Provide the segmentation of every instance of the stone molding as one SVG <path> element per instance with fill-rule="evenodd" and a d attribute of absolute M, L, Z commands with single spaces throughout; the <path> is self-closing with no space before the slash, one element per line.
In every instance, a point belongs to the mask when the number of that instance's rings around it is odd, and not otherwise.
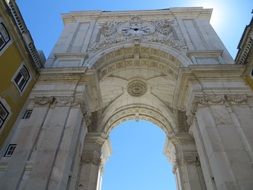
<path fill-rule="evenodd" d="M 231 106 L 231 105 L 240 104 L 248 104 L 249 99 L 252 99 L 253 97 L 245 94 L 199 94 L 195 95 L 191 103 L 190 107 L 187 111 L 186 113 L 187 115 L 187 121 L 189 125 L 191 125 L 195 116 L 197 109 L 200 106 L 220 105 Z"/>
<path fill-rule="evenodd" d="M 86 22 L 92 20 L 100 20 L 101 18 L 101 21 L 106 22 L 107 20 L 111 20 L 112 17 L 117 19 L 118 20 L 129 20 L 130 15 L 137 15 L 143 18 L 143 17 L 152 20 L 157 17 L 165 19 L 168 18 L 174 18 L 179 15 L 183 18 L 190 19 L 200 18 L 203 19 L 210 20 L 212 12 L 212 9 L 205 9 L 201 7 L 187 7 L 179 8 L 177 7 L 173 8 L 173 7 L 168 9 L 162 10 L 150 10 L 140 11 L 136 10 L 130 11 L 97 11 L 79 11 L 68 13 L 66 13 L 62 14 L 62 18 L 64 23 L 65 24 L 73 22 Z"/>
<path fill-rule="evenodd" d="M 79 97 L 75 98 L 71 96 L 45 96 L 39 97 L 37 96 L 33 98 L 34 106 L 45 106 L 58 107 L 73 106 L 77 106 L 83 104 L 83 102 Z"/>
<path fill-rule="evenodd" d="M 253 45 L 253 39 L 251 38 L 245 40 L 248 40 L 243 44 L 245 44 L 244 47 L 239 47 L 240 49 L 238 50 L 240 50 L 236 57 L 236 62 L 237 64 L 241 64 L 243 65 L 247 64 L 247 60 L 250 54 L 251 51 L 252 53 Z M 250 35 L 253 36 L 253 30 L 249 35 L 250 37 Z"/>
<path fill-rule="evenodd" d="M 192 136 L 188 133 L 180 133 L 166 140 L 166 143 L 164 149 L 164 153 L 168 159 L 173 165 L 173 172 L 175 172 L 177 168 L 184 165 L 184 164 L 188 165 L 193 164 L 199 165 L 200 163 L 197 152 L 195 149 L 195 142 Z"/>
<path fill-rule="evenodd" d="M 171 55 L 166 52 L 148 47 L 145 47 L 139 44 L 136 49 L 134 46 L 126 48 L 122 48 L 113 52 L 108 53 L 96 61 L 96 65 L 99 69 L 98 68 L 98 73 L 99 79 L 109 75 L 114 72 L 127 69 L 136 68 L 148 68 L 146 67 L 152 68 L 172 77 L 173 79 L 177 79 L 178 68 L 182 63 L 175 57 Z M 137 54 L 139 58 L 138 59 L 134 59 L 135 54 Z M 138 52 L 133 52 L 137 49 Z M 123 60 L 122 57 L 126 57 Z"/>
<path fill-rule="evenodd" d="M 114 60 L 118 56 L 122 55 L 122 50 L 127 49 L 124 53 L 125 60 L 128 60 L 125 53 L 129 54 L 127 51 L 131 48 L 135 47 L 137 45 L 141 47 L 139 48 L 152 49 L 151 51 L 156 51 L 154 55 L 161 54 L 157 57 L 160 57 L 162 53 L 162 57 L 164 57 L 163 55 L 167 55 L 169 57 L 165 57 L 166 62 L 164 63 L 168 63 L 170 59 L 174 65 L 175 61 L 176 63 L 180 63 L 180 65 L 182 65 L 187 66 L 192 64 L 192 62 L 185 52 L 182 52 L 168 46 L 164 44 L 160 44 L 152 42 L 144 42 L 137 41 L 133 42 L 127 42 L 123 43 L 111 44 L 110 47 L 109 47 L 105 49 L 101 49 L 95 52 L 90 54 L 89 58 L 85 61 L 84 66 L 86 66 L 90 68 L 100 68 L 102 67 L 98 65 L 108 65 L 104 63 L 111 63 L 113 62 L 112 57 Z M 148 52 L 149 53 L 147 54 L 152 56 L 148 58 L 156 57 L 151 55 L 152 52 Z"/>
<path fill-rule="evenodd" d="M 132 120 L 130 119 L 137 120 L 141 120 L 141 119 L 149 121 L 160 127 L 166 134 L 170 136 L 174 134 L 172 125 L 168 119 L 164 117 L 162 113 L 158 110 L 154 108 L 146 106 L 140 105 L 137 105 L 129 107 L 125 107 L 113 113 L 111 117 L 107 118 L 104 119 L 100 124 L 101 128 L 102 127 L 101 131 L 103 131 L 108 136 L 112 128 L 127 120 Z"/>

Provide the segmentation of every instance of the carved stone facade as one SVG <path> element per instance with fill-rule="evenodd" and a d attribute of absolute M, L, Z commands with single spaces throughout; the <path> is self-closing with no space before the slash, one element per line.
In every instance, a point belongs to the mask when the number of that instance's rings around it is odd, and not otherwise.
<path fill-rule="evenodd" d="M 253 132 L 252 128 L 253 114 L 253 93 L 242 77 L 245 67 L 234 64 L 233 60 L 209 23 L 212 10 L 200 8 L 172 8 L 166 10 L 119 12 L 74 12 L 63 15 L 64 29 L 47 62 L 45 69 L 41 70 L 40 77 L 32 92 L 25 108 L 33 110 L 30 119 L 21 119 L 16 122 L 15 129 L 5 144 L 17 144 L 16 148 L 12 157 L 4 157 L 3 150 L 0 162 L 0 186 L 7 190 L 18 189 L 35 190 L 64 190 L 98 190 L 101 186 L 103 166 L 111 152 L 109 137 L 110 131 L 121 122 L 131 119 L 144 119 L 153 122 L 165 132 L 167 139 L 164 151 L 172 164 L 177 181 L 178 190 L 251 190 L 253 186 L 252 178 L 253 174 L 252 164 L 253 160 Z"/>

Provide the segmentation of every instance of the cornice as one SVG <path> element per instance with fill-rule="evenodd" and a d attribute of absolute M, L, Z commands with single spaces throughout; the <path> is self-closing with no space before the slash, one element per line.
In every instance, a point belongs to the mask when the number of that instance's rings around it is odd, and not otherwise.
<path fill-rule="evenodd" d="M 253 40 L 253 18 L 252 16 L 250 24 L 245 27 L 244 31 L 237 48 L 238 48 L 238 52 L 236 56 L 235 60 L 237 64 L 247 64 L 247 59 L 250 54 L 252 54 Z"/>
<path fill-rule="evenodd" d="M 83 58 L 84 59 L 88 57 L 88 54 L 86 53 L 54 53 L 54 56 L 57 58 L 71 58 L 75 57 L 76 58 Z"/>
<path fill-rule="evenodd" d="M 244 43 L 242 49 L 241 47 L 236 57 L 236 63 L 239 64 L 246 65 L 248 60 L 248 58 L 251 54 L 252 56 L 253 44 L 253 30 L 252 33 L 252 38 L 249 37 L 249 39 L 246 39 L 248 40 Z"/>
<path fill-rule="evenodd" d="M 123 18 L 121 19 L 127 18 L 131 15 L 132 16 L 136 16 L 152 18 L 159 16 L 160 17 L 165 17 L 167 18 L 169 16 L 173 17 L 177 17 L 191 19 L 200 18 L 210 20 L 212 12 L 212 9 L 205 9 L 202 7 L 186 7 L 182 8 L 176 7 L 174 8 L 163 9 L 153 10 L 144 10 L 122 11 L 83 11 L 66 13 L 62 14 L 62 17 L 64 24 L 71 23 L 69 22 L 88 21 L 93 20 L 102 19 L 104 20 L 112 17 L 115 18 Z"/>
<path fill-rule="evenodd" d="M 240 65 L 232 64 L 223 64 L 215 65 L 211 64 L 209 65 L 191 65 L 188 67 L 180 68 L 178 78 L 178 84 L 177 84 L 174 96 L 174 107 L 178 107 L 178 109 L 183 110 L 185 110 L 185 103 L 189 97 L 189 91 L 191 86 L 195 84 L 199 84 L 200 88 L 199 91 L 225 91 L 222 93 L 226 93 L 224 92 L 229 88 L 223 89 L 210 87 L 208 88 L 202 89 L 203 87 L 202 83 L 207 82 L 213 82 L 213 83 L 221 81 L 223 82 L 227 82 L 238 81 L 242 80 L 243 70 L 244 72 L 244 66 Z M 241 86 L 239 90 L 245 89 L 246 88 Z M 236 87 L 232 90 L 236 91 Z"/>
<path fill-rule="evenodd" d="M 92 69 L 88 69 L 87 67 L 69 67 L 67 68 L 45 68 L 40 70 L 40 76 L 38 82 L 47 81 L 52 81 L 56 82 L 57 81 L 66 80 L 71 81 L 72 79 L 74 83 L 75 80 L 81 80 L 82 82 L 90 80 L 88 79 L 95 74 L 96 74 L 96 71 Z"/>
<path fill-rule="evenodd" d="M 17 29 L 19 34 L 22 39 L 22 43 L 23 43 L 26 49 L 26 52 L 29 53 L 30 56 L 32 60 L 31 63 L 35 68 L 36 69 L 42 68 L 44 66 L 40 56 L 39 55 L 35 46 L 31 35 L 26 25 L 18 7 L 15 1 L 10 1 L 6 2 L 9 9 L 14 27 Z"/>
<path fill-rule="evenodd" d="M 205 51 L 189 51 L 187 52 L 187 56 L 191 56 L 202 57 L 215 57 L 222 56 L 223 52 L 223 50 L 209 50 Z"/>

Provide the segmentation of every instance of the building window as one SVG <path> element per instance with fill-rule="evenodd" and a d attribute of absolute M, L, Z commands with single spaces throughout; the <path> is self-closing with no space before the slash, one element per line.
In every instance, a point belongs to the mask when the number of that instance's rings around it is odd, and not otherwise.
<path fill-rule="evenodd" d="M 24 114 L 22 118 L 22 119 L 26 119 L 30 118 L 30 117 L 32 113 L 32 109 L 27 109 Z"/>
<path fill-rule="evenodd" d="M 16 148 L 17 144 L 9 144 L 9 145 L 4 155 L 4 157 L 11 157 L 14 152 L 15 148 Z"/>
<path fill-rule="evenodd" d="M 6 29 L 6 28 L 3 23 L 0 23 L 0 51 L 3 49 L 10 40 L 10 37 Z"/>
<path fill-rule="evenodd" d="M 9 114 L 8 110 L 7 109 L 0 100 L 0 128 L 3 126 Z"/>
<path fill-rule="evenodd" d="M 26 67 L 23 65 L 19 71 L 16 75 L 14 79 L 14 81 L 18 88 L 21 92 L 23 91 L 26 85 L 30 78 L 30 75 Z"/>

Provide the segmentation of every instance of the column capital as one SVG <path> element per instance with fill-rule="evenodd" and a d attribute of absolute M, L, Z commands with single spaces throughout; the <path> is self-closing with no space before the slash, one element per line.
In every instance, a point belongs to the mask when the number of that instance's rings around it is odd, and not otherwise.
<path fill-rule="evenodd" d="M 92 133 L 88 133 L 85 139 L 83 151 L 82 156 L 82 160 L 85 164 L 86 163 L 97 165 L 104 165 L 104 164 L 111 154 L 111 147 L 110 142 L 108 138 L 105 138 L 103 134 Z"/>
<path fill-rule="evenodd" d="M 192 125 L 193 119 L 194 121 L 196 111 L 199 106 L 221 105 L 229 106 L 237 104 L 247 104 L 253 99 L 253 95 L 238 93 L 225 94 L 221 94 L 207 93 L 202 92 L 200 93 L 195 93 L 189 102 L 187 108 L 186 113 L 187 117 L 187 121 L 190 126 Z"/>
<path fill-rule="evenodd" d="M 183 159 L 184 163 L 189 164 L 193 164 L 200 165 L 199 157 L 197 151 L 184 151 L 183 154 Z"/>

